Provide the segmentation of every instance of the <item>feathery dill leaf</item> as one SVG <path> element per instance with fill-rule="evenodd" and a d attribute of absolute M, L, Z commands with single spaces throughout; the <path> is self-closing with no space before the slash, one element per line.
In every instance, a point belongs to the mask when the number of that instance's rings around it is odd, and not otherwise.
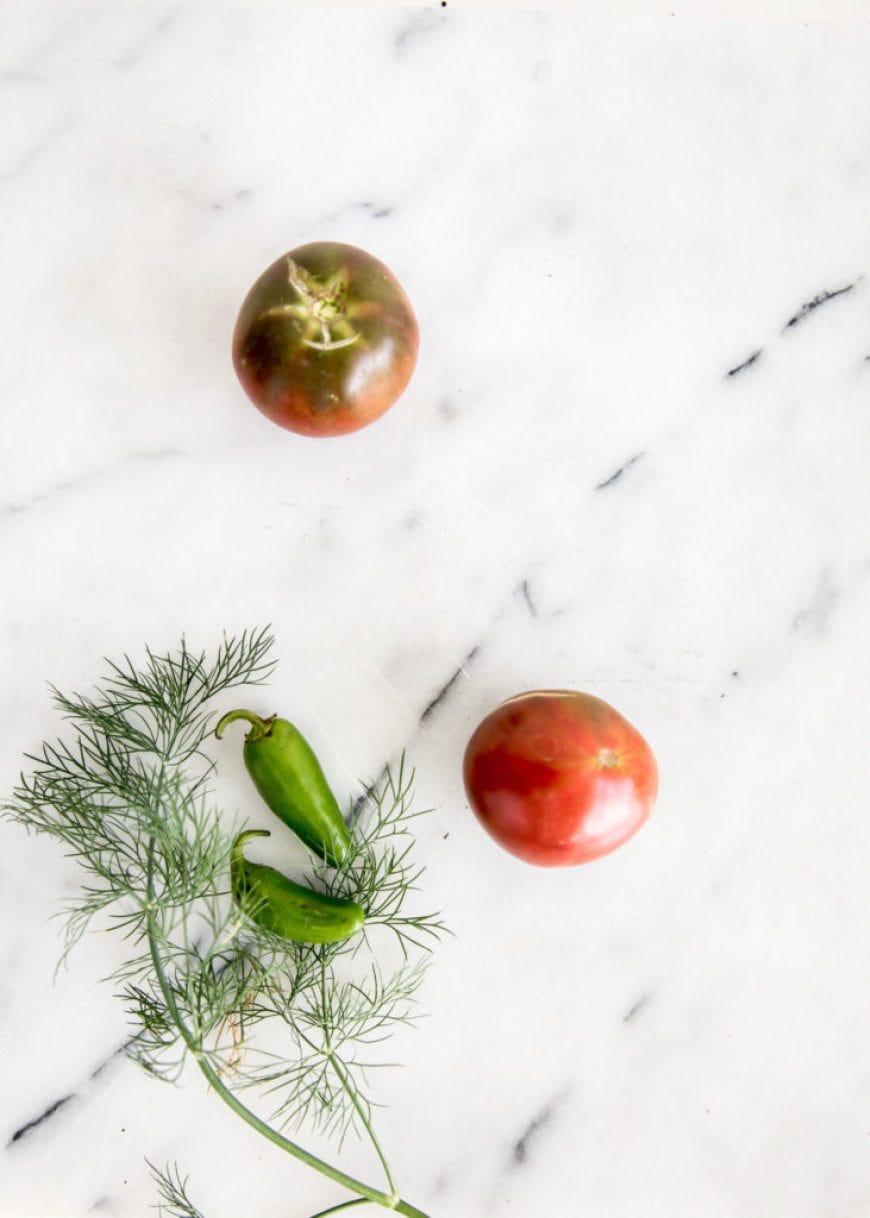
<path fill-rule="evenodd" d="M 188 1177 L 182 1178 L 177 1164 L 167 1165 L 164 1169 L 160 1169 L 147 1160 L 152 1178 L 157 1186 L 161 1201 L 154 1207 L 163 1218 L 204 1218 L 201 1212 L 191 1201 L 187 1192 Z"/>
<path fill-rule="evenodd" d="M 215 766 L 205 746 L 215 724 L 211 701 L 233 687 L 262 684 L 273 671 L 271 632 L 264 629 L 224 638 L 213 657 L 191 651 L 183 638 L 177 651 L 160 656 L 147 649 L 144 663 L 110 662 L 103 683 L 88 695 L 53 692 L 53 700 L 73 729 L 70 737 L 43 745 L 3 812 L 29 830 L 54 837 L 84 870 L 80 892 L 67 906 L 62 961 L 95 918 L 130 942 L 129 957 L 111 976 L 130 1023 L 128 1054 L 150 1074 L 174 1083 L 192 1054 L 214 1091 L 246 1121 L 282 1148 L 366 1199 L 404 1214 L 426 1217 L 397 1196 L 389 1167 L 374 1130 L 370 1074 L 385 1065 L 377 1050 L 392 1032 L 416 1019 L 415 1001 L 431 949 L 446 929 L 438 914 L 405 913 L 405 900 L 417 889 L 423 870 L 413 856 L 412 772 L 402 762 L 351 807 L 351 848 L 339 869 L 313 861 L 310 887 L 362 904 L 366 914 L 364 933 L 337 943 L 309 944 L 281 939 L 257 926 L 229 897 L 230 848 L 241 826 L 221 812 L 213 800 Z M 387 1192 L 372 1188 L 311 1155 L 279 1132 L 305 1124 L 342 1140 L 351 1131 L 369 1138 L 386 1177 Z M 152 1170 L 162 1199 L 159 1209 L 175 1218 L 201 1218 L 177 1169 Z M 237 1093 L 252 1091 L 270 1108 L 273 1127 L 239 1100 Z M 398 958 L 392 966 L 384 958 L 390 948 Z"/>

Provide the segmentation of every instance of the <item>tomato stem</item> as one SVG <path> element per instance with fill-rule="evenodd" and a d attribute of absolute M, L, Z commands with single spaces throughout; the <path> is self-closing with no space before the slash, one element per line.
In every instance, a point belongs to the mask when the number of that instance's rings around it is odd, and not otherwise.
<path fill-rule="evenodd" d="M 282 312 L 287 312 L 301 320 L 305 327 L 301 340 L 305 345 L 319 350 L 330 351 L 352 345 L 360 336 L 349 323 L 346 297 L 348 277 L 345 269 L 341 268 L 321 284 L 303 267 L 288 256 L 288 281 L 301 300 L 299 305 L 279 306 Z"/>

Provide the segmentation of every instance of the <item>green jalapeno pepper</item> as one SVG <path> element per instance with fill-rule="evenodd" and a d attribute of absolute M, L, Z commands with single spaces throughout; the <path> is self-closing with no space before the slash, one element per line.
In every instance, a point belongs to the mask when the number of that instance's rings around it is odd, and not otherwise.
<path fill-rule="evenodd" d="M 258 925 L 270 932 L 283 938 L 305 943 L 324 943 L 340 941 L 350 937 L 362 928 L 365 920 L 364 910 L 359 904 L 312 890 L 296 883 L 272 867 L 247 861 L 241 847 L 250 838 L 270 835 L 268 830 L 246 830 L 237 836 L 232 846 L 230 863 L 232 896 L 236 904 Z"/>
<path fill-rule="evenodd" d="M 259 792 L 271 810 L 313 851 L 333 866 L 339 866 L 346 858 L 350 844 L 350 834 L 337 803 L 314 753 L 301 733 L 289 722 L 275 716 L 265 719 L 247 710 L 239 709 L 225 714 L 216 726 L 215 734 L 220 739 L 226 726 L 236 720 L 244 720 L 250 724 L 243 748 L 244 763 Z"/>

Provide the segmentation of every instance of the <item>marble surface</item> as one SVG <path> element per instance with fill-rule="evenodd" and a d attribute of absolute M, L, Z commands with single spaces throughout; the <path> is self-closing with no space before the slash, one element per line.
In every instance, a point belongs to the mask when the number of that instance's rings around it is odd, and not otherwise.
<path fill-rule="evenodd" d="M 429 1017 L 395 1049 L 405 1068 L 382 1076 L 379 1127 L 404 1195 L 436 1218 L 549 1214 L 553 1218 L 847 1218 L 870 1216 L 870 920 L 867 913 L 870 560 L 870 26 L 859 23 L 669 17 L 619 20 L 517 8 L 266 2 L 77 3 L 6 0 L 0 20 L 0 455 L 2 790 L 15 784 L 23 753 L 59 729 L 45 687 L 82 688 L 99 675 L 102 657 L 188 640 L 209 648 L 224 631 L 272 622 L 281 668 L 265 698 L 305 729 L 343 800 L 407 749 L 421 802 L 436 809 L 422 833 L 427 900 L 442 909 L 456 935 L 439 952 L 420 1001 Z M 204 1214 L 301 1218 L 340 1199 L 339 1191 L 242 1129 L 192 1074 L 176 1089 L 149 1080 L 123 1057 L 124 1018 L 103 978 L 123 948 L 107 935 L 92 934 L 53 981 L 60 932 L 51 915 L 79 881 L 53 844 L 3 824 L 0 858 L 0 1213 L 6 1218 L 144 1215 L 155 1200 L 144 1159 L 178 1161 Z M 247 286 L 282 251 L 322 237 L 361 245 L 393 268 L 419 313 L 422 353 L 409 391 L 383 420 L 349 438 L 316 443 L 278 430 L 246 403 L 229 364 L 229 334 Z M 459 767 L 470 730 L 497 701 L 524 688 L 581 688 L 613 702 L 653 743 L 662 786 L 654 818 L 629 845 L 587 868 L 539 872 L 500 852 L 470 816 Z M 343 1162 L 376 1176 L 365 1146 L 348 1142 Z M 228 802 L 244 802 L 243 774 L 230 773 Z"/>

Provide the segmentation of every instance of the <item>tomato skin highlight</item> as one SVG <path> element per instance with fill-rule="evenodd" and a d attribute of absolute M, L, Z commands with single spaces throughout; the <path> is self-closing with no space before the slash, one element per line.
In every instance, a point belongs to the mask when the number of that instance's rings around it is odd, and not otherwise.
<path fill-rule="evenodd" d="M 409 300 L 391 272 L 378 260 L 356 247 L 336 242 L 315 242 L 293 250 L 276 260 L 255 282 L 242 304 L 233 334 L 232 355 L 234 368 L 248 397 L 263 414 L 280 426 L 296 433 L 316 437 L 344 435 L 359 430 L 385 413 L 406 388 L 416 364 L 420 332 Z"/>
<path fill-rule="evenodd" d="M 482 825 L 500 846 L 529 864 L 546 867 L 579 865 L 610 853 L 630 838 L 643 825 L 652 810 L 658 790 L 657 766 L 651 749 L 639 732 L 613 707 L 592 695 L 570 690 L 543 690 L 521 693 L 498 706 L 475 729 L 465 751 L 463 770 L 465 787 L 472 809 Z"/>

